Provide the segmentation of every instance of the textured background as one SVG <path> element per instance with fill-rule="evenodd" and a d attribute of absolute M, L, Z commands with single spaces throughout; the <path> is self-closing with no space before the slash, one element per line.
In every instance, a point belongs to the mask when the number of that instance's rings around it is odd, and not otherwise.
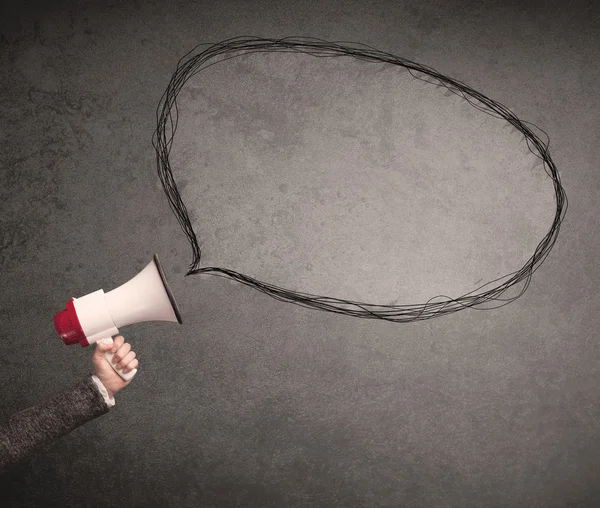
<path fill-rule="evenodd" d="M 600 503 L 598 382 L 597 193 L 599 186 L 598 68 L 600 10 L 592 2 L 4 2 L 0 12 L 0 312 L 5 327 L 0 345 L 0 410 L 6 416 L 61 392 L 91 371 L 91 348 L 64 347 L 52 329 L 52 317 L 71 296 L 80 296 L 103 287 L 107 291 L 128 280 L 158 252 L 184 316 L 184 326 L 146 322 L 122 331 L 137 352 L 142 364 L 134 382 L 117 396 L 117 406 L 107 415 L 83 426 L 1 479 L 7 506 L 597 506 Z M 154 152 L 149 139 L 155 127 L 155 108 L 179 58 L 199 42 L 215 42 L 235 35 L 305 35 L 329 40 L 356 40 L 433 67 L 515 110 L 517 115 L 549 132 L 551 154 L 562 175 L 570 206 L 558 242 L 521 300 L 490 313 L 467 310 L 436 320 L 400 325 L 335 316 L 278 302 L 246 287 L 217 278 L 183 278 L 190 259 L 189 245 L 172 215 L 155 172 Z M 204 216 L 201 181 L 193 164 L 204 164 L 189 136 L 199 126 L 182 124 L 176 179 L 189 182 L 183 191 L 201 229 Z M 541 226 L 545 187 L 511 179 L 514 217 L 532 212 L 522 219 L 526 229 L 503 243 L 511 256 L 523 245 L 518 240 Z M 216 142 L 223 133 L 214 119 L 203 125 L 222 157 L 213 159 L 230 173 L 222 173 L 222 183 L 239 176 L 241 155 Z M 510 258 L 479 258 L 448 277 L 448 284 L 473 283 L 472 277 Z M 215 92 L 214 83 L 236 80 L 235 65 L 206 72 L 211 94 L 222 93 L 229 100 L 236 98 L 235 86 Z M 280 148 L 289 146 L 268 137 L 281 122 L 247 129 Z M 182 97 L 192 119 L 203 103 L 191 100 L 194 86 L 203 89 L 203 76 Z M 468 196 L 482 211 L 494 196 L 474 187 Z M 426 131 L 436 126 L 427 122 L 422 134 L 413 126 L 412 141 L 431 149 Z M 273 161 L 271 168 L 306 168 L 301 158 Z M 254 118 L 231 106 L 214 108 L 231 119 Z M 441 167 L 440 160 L 427 160 L 449 186 L 460 186 Z M 508 155 L 516 171 L 531 158 L 516 149 Z M 372 146 L 354 153 L 367 157 L 395 154 Z M 272 147 L 255 145 L 251 155 L 259 158 L 273 153 Z M 223 221 L 239 217 L 239 208 L 213 215 Z M 476 143 L 463 140 L 465 153 L 476 160 Z M 276 259 L 263 260 L 265 277 L 287 275 L 268 271 Z M 406 179 L 413 189 L 421 189 L 415 169 Z M 496 175 L 501 162 L 485 164 L 486 175 Z M 375 127 L 358 134 L 383 141 Z M 245 126 L 232 127 L 233 140 L 239 140 Z M 348 77 L 349 70 L 339 62 L 336 76 Z M 313 162 L 313 169 L 329 167 L 325 158 Z M 236 249 L 214 251 L 216 261 Z M 456 122 L 467 128 L 467 109 Z M 331 72 L 326 62 L 317 62 L 321 73 Z M 405 126 L 399 115 L 392 125 L 399 129 Z M 404 74 L 403 89 L 415 84 Z M 377 96 L 382 105 L 395 94 Z M 345 112 L 339 118 L 356 127 Z M 317 158 L 314 142 L 306 151 Z M 247 90 L 236 95 L 242 105 Z"/>

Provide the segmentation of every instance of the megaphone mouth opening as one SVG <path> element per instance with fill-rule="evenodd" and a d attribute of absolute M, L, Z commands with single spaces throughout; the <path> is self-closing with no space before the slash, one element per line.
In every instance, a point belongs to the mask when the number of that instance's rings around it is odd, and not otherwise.
<path fill-rule="evenodd" d="M 154 261 L 166 292 L 172 306 L 174 312 L 179 324 L 183 324 L 181 314 L 178 307 L 173 294 L 169 286 L 165 275 L 159 260 L 158 256 L 154 253 Z"/>

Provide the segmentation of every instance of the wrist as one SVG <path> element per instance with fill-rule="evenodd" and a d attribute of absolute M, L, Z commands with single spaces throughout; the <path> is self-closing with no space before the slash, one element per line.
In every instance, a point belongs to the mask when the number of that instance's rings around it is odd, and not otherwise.
<path fill-rule="evenodd" d="M 93 373 L 92 378 L 98 389 L 101 395 L 104 399 L 110 408 L 115 404 L 114 396 L 116 392 L 108 388 L 102 380 L 95 374 Z"/>

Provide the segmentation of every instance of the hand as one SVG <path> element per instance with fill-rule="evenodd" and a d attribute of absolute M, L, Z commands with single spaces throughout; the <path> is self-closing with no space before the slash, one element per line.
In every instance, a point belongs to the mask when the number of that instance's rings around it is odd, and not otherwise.
<path fill-rule="evenodd" d="M 132 380 L 126 381 L 121 378 L 113 369 L 104 355 L 105 352 L 115 353 L 113 359 L 116 363 L 117 369 L 122 370 L 126 373 L 138 367 L 138 363 L 135 352 L 131 351 L 131 345 L 125 342 L 123 336 L 115 336 L 113 344 L 107 344 L 97 343 L 96 348 L 92 357 L 92 362 L 95 368 L 95 373 L 107 389 L 111 397 L 119 391 L 129 385 Z"/>

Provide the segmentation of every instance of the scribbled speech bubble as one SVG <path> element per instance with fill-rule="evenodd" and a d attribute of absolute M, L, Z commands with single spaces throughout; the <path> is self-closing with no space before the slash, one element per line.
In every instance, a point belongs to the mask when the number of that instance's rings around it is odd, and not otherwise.
<path fill-rule="evenodd" d="M 436 71 L 372 59 L 359 59 L 329 48 L 338 58 L 318 58 L 300 51 L 281 52 L 232 51 L 228 58 L 205 55 L 204 72 L 180 65 L 178 86 L 161 100 L 164 127 L 157 130 L 159 169 L 168 195 L 186 205 L 174 208 L 196 251 L 190 272 L 226 275 L 285 300 L 365 317 L 379 317 L 401 321 L 428 317 L 492 299 L 501 291 L 531 276 L 537 248 L 545 237 L 548 251 L 553 232 L 567 205 L 543 142 L 537 151 L 530 140 L 539 139 L 533 131 L 523 133 L 524 124 L 508 123 L 509 111 L 487 110 L 456 82 L 448 88 L 428 73 Z M 177 135 L 165 127 L 176 111 Z M 168 149 L 161 152 L 161 136 Z"/>

